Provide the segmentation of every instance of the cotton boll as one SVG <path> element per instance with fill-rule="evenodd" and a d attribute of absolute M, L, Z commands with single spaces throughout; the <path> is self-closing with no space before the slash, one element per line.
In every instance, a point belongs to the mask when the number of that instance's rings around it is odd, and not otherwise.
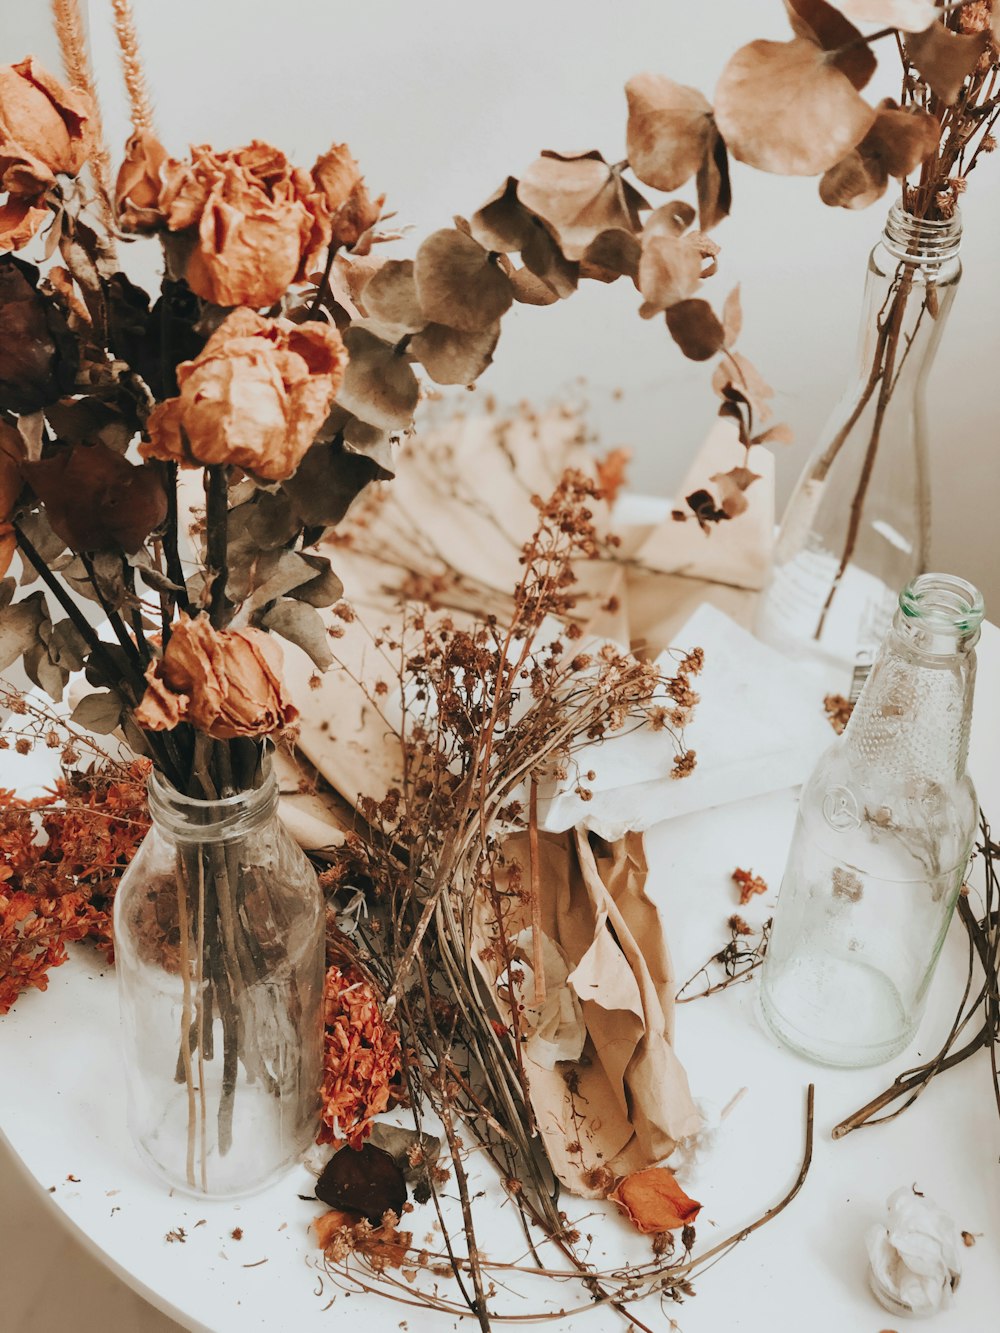
<path fill-rule="evenodd" d="M 947 1306 L 960 1281 L 959 1231 L 951 1217 L 930 1200 L 917 1194 L 910 1187 L 903 1187 L 888 1197 L 886 1222 L 870 1228 L 865 1236 L 870 1264 L 869 1280 L 874 1293 L 883 1306 L 895 1314 L 919 1316 L 928 1316 Z"/>

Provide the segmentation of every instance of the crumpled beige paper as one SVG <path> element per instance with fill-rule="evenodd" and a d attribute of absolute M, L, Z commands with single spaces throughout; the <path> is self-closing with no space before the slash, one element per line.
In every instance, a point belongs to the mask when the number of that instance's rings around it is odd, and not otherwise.
<path fill-rule="evenodd" d="M 591 1173 L 603 1166 L 622 1176 L 657 1163 L 671 1152 L 677 1141 L 699 1131 L 701 1119 L 672 1045 L 674 980 L 662 926 L 656 908 L 645 893 L 646 865 L 641 836 L 632 835 L 611 846 L 581 834 L 541 835 L 539 840 L 542 930 L 561 948 L 571 969 L 567 980 L 582 1008 L 587 1035 L 582 1062 L 547 1068 L 523 1052 L 535 1118 L 556 1176 L 574 1194 L 597 1198 L 604 1192 Z M 500 968 L 492 943 L 497 933 L 486 904 L 479 901 L 472 925 L 473 959 L 491 989 L 496 986 Z M 527 834 L 512 836 L 504 846 L 507 858 L 519 864 L 524 884 L 529 880 Z M 518 919 L 507 922 L 507 932 L 516 936 L 524 926 Z"/>

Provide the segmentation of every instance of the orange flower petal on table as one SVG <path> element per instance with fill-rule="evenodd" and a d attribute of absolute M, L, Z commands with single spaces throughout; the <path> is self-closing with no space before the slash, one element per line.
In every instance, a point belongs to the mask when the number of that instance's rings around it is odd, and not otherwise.
<path fill-rule="evenodd" d="M 694 1222 L 703 1206 L 689 1197 L 678 1184 L 672 1171 L 665 1167 L 655 1167 L 634 1173 L 622 1179 L 608 1197 L 615 1202 L 637 1229 L 644 1234 L 653 1234 L 682 1227 Z"/>

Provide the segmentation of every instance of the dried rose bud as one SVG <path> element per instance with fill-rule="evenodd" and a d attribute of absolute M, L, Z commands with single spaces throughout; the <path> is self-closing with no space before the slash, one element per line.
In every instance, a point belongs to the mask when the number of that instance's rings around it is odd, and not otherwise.
<path fill-rule="evenodd" d="M 156 406 L 147 423 L 151 442 L 142 449 L 147 456 L 183 463 L 232 464 L 271 482 L 292 476 L 326 418 L 343 377 L 348 356 L 337 329 L 315 321 L 301 326 L 283 319 L 269 319 L 244 309 L 233 312 L 216 330 L 198 357 L 177 367 L 180 395 Z"/>
<path fill-rule="evenodd" d="M 166 494 L 157 468 L 150 466 L 136 466 L 101 442 L 62 447 L 46 459 L 24 465 L 24 475 L 43 504 L 52 529 L 73 551 L 88 552 L 111 550 L 137 551 L 151 531 L 165 521 L 167 510 Z"/>
<path fill-rule="evenodd" d="M 175 625 L 164 654 L 146 673 L 147 689 L 134 717 L 138 725 L 150 731 L 167 730 L 184 721 L 216 739 L 263 736 L 278 732 L 294 721 L 299 713 L 285 691 L 282 676 L 283 657 L 280 648 L 270 635 L 255 629 L 216 631 L 204 614 L 193 620 L 182 615 Z"/>
<path fill-rule="evenodd" d="M 50 404 L 73 389 L 78 363 L 78 349 L 58 300 L 38 292 L 39 270 L 35 267 L 8 254 L 0 257 L 0 406 L 16 413 L 30 413 Z"/>
<path fill-rule="evenodd" d="M 87 160 L 92 144 L 89 124 L 93 113 L 89 97 L 82 93 L 65 87 L 30 56 L 16 64 L 0 67 L 0 186 L 14 194 L 36 195 L 53 185 L 57 174 L 76 176 Z"/>
<path fill-rule="evenodd" d="M 121 226 L 127 231 L 142 231 L 154 229 L 162 220 L 159 203 L 162 186 L 162 173 L 167 160 L 166 150 L 155 136 L 149 133 L 135 133 L 126 143 L 125 156 L 118 173 L 115 189 L 115 205 Z"/>

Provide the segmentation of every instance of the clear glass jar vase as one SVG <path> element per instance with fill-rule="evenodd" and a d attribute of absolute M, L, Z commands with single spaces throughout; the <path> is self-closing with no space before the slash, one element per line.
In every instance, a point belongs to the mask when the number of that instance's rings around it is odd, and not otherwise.
<path fill-rule="evenodd" d="M 861 325 L 858 374 L 832 415 L 786 509 L 775 550 L 772 571 L 758 607 L 755 633 L 787 655 L 812 664 L 829 690 L 856 697 L 893 616 L 898 590 L 928 566 L 930 514 L 924 386 L 960 280 L 961 219 L 958 210 L 947 222 L 916 218 L 897 203 L 889 212 L 883 234 L 869 258 Z"/>
<path fill-rule="evenodd" d="M 323 1055 L 324 903 L 313 868 L 277 818 L 278 783 L 268 770 L 260 787 L 225 799 L 204 802 L 181 795 L 158 774 L 151 775 L 148 792 L 152 827 L 123 877 L 115 900 L 115 945 L 131 1135 L 142 1158 L 171 1186 L 201 1195 L 229 1197 L 257 1191 L 292 1167 L 314 1141 L 318 1130 Z"/>
<path fill-rule="evenodd" d="M 899 1053 L 914 1036 L 965 873 L 977 825 L 978 801 L 966 770 L 975 678 L 975 648 L 983 615 L 982 596 L 970 584 L 951 576 L 926 573 L 903 590 L 893 622 L 843 735 L 825 752 L 801 794 L 798 817 L 762 971 L 761 1005 L 767 1024 L 786 1045 L 823 1064 L 857 1067 L 881 1063 Z"/>

